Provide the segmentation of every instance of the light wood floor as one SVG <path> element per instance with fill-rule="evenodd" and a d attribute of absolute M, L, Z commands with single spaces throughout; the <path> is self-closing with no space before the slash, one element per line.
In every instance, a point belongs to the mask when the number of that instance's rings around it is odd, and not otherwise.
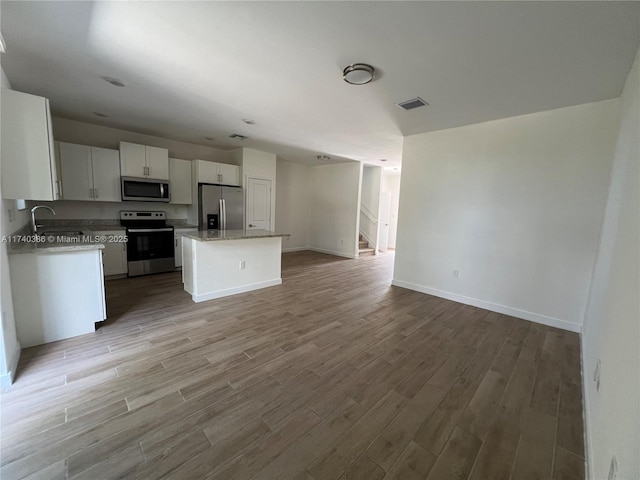
<path fill-rule="evenodd" d="M 182 289 L 179 273 L 110 281 L 107 285 L 109 321 L 95 333 L 23 351 L 16 384 L 2 396 L 2 479 L 115 478 L 138 479 L 391 479 L 582 479 L 584 472 L 579 339 L 578 335 L 391 286 L 393 253 L 350 260 L 309 252 L 283 255 L 283 285 L 195 305 Z"/>

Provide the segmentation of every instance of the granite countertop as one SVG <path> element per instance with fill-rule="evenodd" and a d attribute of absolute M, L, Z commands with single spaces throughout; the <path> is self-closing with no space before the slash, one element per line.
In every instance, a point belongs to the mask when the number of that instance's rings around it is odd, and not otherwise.
<path fill-rule="evenodd" d="M 182 234 L 183 237 L 190 238 L 199 241 L 212 241 L 235 240 L 277 237 L 287 237 L 291 235 L 287 233 L 281 233 L 265 230 L 201 230 L 191 233 L 186 233 Z"/>
<path fill-rule="evenodd" d="M 3 238 L 3 241 L 8 242 L 8 254 L 27 254 L 31 253 L 40 254 L 49 254 L 80 251 L 103 249 L 108 239 L 94 234 L 92 230 L 86 227 L 74 228 L 67 226 L 46 226 L 41 228 L 38 235 L 33 235 L 29 232 L 23 233 L 19 233 Z M 81 231 L 83 235 L 69 235 L 64 232 Z M 42 235 L 42 233 L 47 233 L 47 235 Z"/>

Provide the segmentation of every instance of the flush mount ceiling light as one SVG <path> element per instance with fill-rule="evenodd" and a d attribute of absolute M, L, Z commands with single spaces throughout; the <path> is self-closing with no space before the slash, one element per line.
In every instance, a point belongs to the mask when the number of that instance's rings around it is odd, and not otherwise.
<path fill-rule="evenodd" d="M 103 76 L 101 78 L 112 85 L 119 87 L 125 87 L 125 83 L 121 80 L 117 78 L 113 77 Z"/>
<path fill-rule="evenodd" d="M 316 156 L 317 160 L 322 161 L 327 161 L 331 159 L 331 157 L 327 155 L 321 154 Z"/>
<path fill-rule="evenodd" d="M 380 159 L 381 162 L 385 162 L 388 160 L 386 159 Z"/>
<path fill-rule="evenodd" d="M 234 134 L 229 135 L 229 138 L 244 140 L 248 138 L 249 137 L 236 133 L 232 133 Z"/>
<path fill-rule="evenodd" d="M 343 73 L 343 80 L 348 83 L 354 85 L 363 85 L 368 83 L 375 79 L 375 71 L 374 67 L 368 64 L 360 63 L 355 63 L 344 68 Z"/>

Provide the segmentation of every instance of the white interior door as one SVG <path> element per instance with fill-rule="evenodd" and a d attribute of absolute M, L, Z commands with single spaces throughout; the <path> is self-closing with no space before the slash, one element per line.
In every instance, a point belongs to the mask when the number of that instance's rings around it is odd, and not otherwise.
<path fill-rule="evenodd" d="M 246 228 L 249 230 L 258 229 L 271 230 L 271 180 L 249 177 L 248 176 L 246 193 L 247 197 L 246 208 Z"/>
<path fill-rule="evenodd" d="M 389 229 L 390 214 L 391 196 L 390 192 L 382 192 L 380 196 L 379 225 L 378 250 L 380 251 L 387 251 L 388 247 Z"/>

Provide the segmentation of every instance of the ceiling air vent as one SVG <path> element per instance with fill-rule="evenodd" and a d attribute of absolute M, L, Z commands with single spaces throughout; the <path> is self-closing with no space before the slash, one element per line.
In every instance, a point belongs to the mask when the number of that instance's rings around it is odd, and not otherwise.
<path fill-rule="evenodd" d="M 415 97 L 415 98 L 402 102 L 398 103 L 397 105 L 405 110 L 409 110 L 428 105 L 428 103 L 419 97 Z"/>
<path fill-rule="evenodd" d="M 234 133 L 230 135 L 229 138 L 244 140 L 248 138 L 249 137 L 240 134 Z"/>

